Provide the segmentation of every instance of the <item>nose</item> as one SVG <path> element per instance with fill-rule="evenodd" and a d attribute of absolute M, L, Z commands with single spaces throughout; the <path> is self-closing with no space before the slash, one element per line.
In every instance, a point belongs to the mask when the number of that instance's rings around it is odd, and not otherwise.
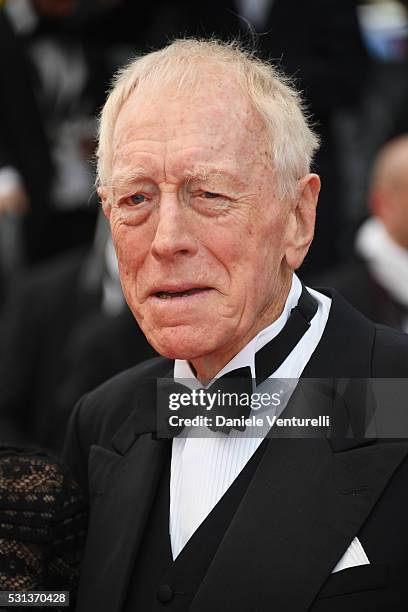
<path fill-rule="evenodd" d="M 157 224 L 155 233 L 151 248 L 151 252 L 156 259 L 164 259 L 171 260 L 181 256 L 189 256 L 194 255 L 197 251 L 197 241 L 193 233 L 189 217 L 189 212 L 182 203 L 178 201 L 176 194 L 167 194 L 161 197 L 160 205 L 157 210 Z"/>

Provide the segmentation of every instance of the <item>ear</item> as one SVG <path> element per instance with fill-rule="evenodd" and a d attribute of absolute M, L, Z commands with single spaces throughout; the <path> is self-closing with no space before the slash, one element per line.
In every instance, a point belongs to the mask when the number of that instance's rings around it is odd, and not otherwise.
<path fill-rule="evenodd" d="M 378 217 L 384 221 L 385 221 L 389 211 L 391 198 L 391 193 L 389 189 L 382 185 L 376 185 L 372 187 L 369 196 L 369 207 L 373 215 Z"/>
<path fill-rule="evenodd" d="M 316 215 L 316 209 L 320 187 L 320 179 L 318 175 L 314 174 L 308 174 L 298 181 L 298 191 L 296 200 L 292 203 L 291 208 L 289 213 L 291 218 L 289 224 L 290 231 L 285 252 L 286 262 L 291 269 L 295 270 L 300 267 L 308 251 L 313 238 Z"/>
<path fill-rule="evenodd" d="M 97 192 L 101 201 L 103 213 L 108 220 L 109 222 L 111 210 L 110 196 L 108 188 L 104 186 L 102 186 L 98 188 Z"/>

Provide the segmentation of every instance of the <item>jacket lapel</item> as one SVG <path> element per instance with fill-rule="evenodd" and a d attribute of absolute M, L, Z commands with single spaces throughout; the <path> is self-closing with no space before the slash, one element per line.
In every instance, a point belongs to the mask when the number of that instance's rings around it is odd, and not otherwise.
<path fill-rule="evenodd" d="M 155 413 L 155 405 L 154 382 L 138 390 L 137 407 L 125 422 L 112 440 L 112 451 L 96 445 L 91 448 L 89 470 L 91 509 L 90 523 L 79 588 L 77 612 L 88 612 L 93 609 L 102 612 L 119 612 L 122 608 L 135 557 L 143 535 L 145 525 L 154 497 L 163 466 L 170 455 L 171 441 L 156 441 L 149 432 L 154 431 Z"/>
<path fill-rule="evenodd" d="M 374 340 L 374 325 L 367 319 L 352 307 L 334 289 L 318 288 L 317 290 L 331 298 L 332 303 L 328 320 L 322 337 L 311 358 L 304 369 L 302 377 L 307 378 L 334 378 L 355 377 L 364 378 L 370 376 L 371 370 L 372 347 Z M 353 330 L 351 336 L 349 330 Z"/>
<path fill-rule="evenodd" d="M 303 612 L 309 608 L 323 584 L 358 532 L 390 478 L 408 451 L 407 443 L 389 443 L 350 448 L 342 452 L 334 453 L 326 439 L 276 439 L 271 439 L 259 466 L 192 604 L 191 612 L 209 610 L 220 611 L 229 609 L 237 611 L 275 609 L 281 612 Z"/>

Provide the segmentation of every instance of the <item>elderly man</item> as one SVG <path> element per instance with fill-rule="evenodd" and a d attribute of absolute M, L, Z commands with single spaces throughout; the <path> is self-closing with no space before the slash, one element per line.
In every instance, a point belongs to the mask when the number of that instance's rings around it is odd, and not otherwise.
<path fill-rule="evenodd" d="M 233 45 L 183 39 L 133 62 L 119 74 L 101 116 L 98 166 L 100 198 L 111 226 L 124 293 L 130 307 L 152 346 L 163 356 L 121 374 L 83 398 L 73 413 L 64 456 L 89 495 L 91 515 L 79 595 L 78 611 L 161 610 L 221 611 L 389 609 L 402 594 L 397 569 L 405 561 L 407 536 L 406 505 L 407 446 L 404 442 L 381 443 L 361 436 L 302 439 L 275 435 L 276 427 L 254 437 L 249 427 L 226 430 L 204 427 L 198 437 L 190 426 L 174 439 L 159 436 L 156 416 L 157 390 L 161 378 L 185 379 L 192 389 L 246 374 L 257 389 L 277 379 L 408 376 L 408 344 L 405 336 L 370 323 L 330 290 L 319 292 L 303 287 L 294 273 L 304 259 L 313 236 L 319 178 L 308 170 L 318 143 L 303 114 L 298 94 L 272 67 Z M 363 402 L 337 402 L 330 387 L 323 404 L 356 430 L 364 410 Z M 289 415 L 294 403 L 291 398 L 284 411 Z"/>

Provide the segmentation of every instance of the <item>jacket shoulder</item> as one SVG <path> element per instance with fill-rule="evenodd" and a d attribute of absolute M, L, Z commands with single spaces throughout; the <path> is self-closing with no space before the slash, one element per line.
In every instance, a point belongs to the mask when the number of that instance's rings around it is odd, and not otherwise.
<path fill-rule="evenodd" d="M 135 400 L 141 387 L 147 385 L 155 385 L 158 377 L 165 375 L 170 372 L 172 361 L 161 357 L 157 357 L 148 360 L 121 372 L 103 383 L 99 386 L 84 396 L 80 402 L 83 418 L 101 423 L 108 420 L 114 414 L 120 424 L 135 407 Z"/>
<path fill-rule="evenodd" d="M 134 409 L 139 405 L 141 390 L 146 391 L 146 386 L 155 389 L 157 377 L 166 376 L 170 372 L 172 361 L 161 357 L 157 357 L 144 362 L 115 376 L 81 398 L 75 407 L 71 416 L 65 440 L 63 459 L 81 484 L 86 484 L 86 476 L 89 450 L 93 444 L 108 447 L 111 439 Z"/>
<path fill-rule="evenodd" d="M 408 335 L 390 327 L 375 323 L 361 313 L 355 308 L 334 289 L 320 287 L 316 290 L 329 297 L 332 301 L 328 320 L 320 342 L 305 369 L 303 375 L 312 378 L 330 377 L 343 378 L 408 378 Z"/>
<path fill-rule="evenodd" d="M 135 383 L 142 382 L 147 379 L 150 380 L 158 377 L 169 371 L 173 362 L 171 360 L 161 357 L 155 357 L 142 362 L 137 365 L 122 371 L 104 382 L 93 390 L 88 393 L 87 396 L 97 398 L 98 400 L 105 396 L 106 393 L 120 393 L 129 387 L 134 387 Z"/>

